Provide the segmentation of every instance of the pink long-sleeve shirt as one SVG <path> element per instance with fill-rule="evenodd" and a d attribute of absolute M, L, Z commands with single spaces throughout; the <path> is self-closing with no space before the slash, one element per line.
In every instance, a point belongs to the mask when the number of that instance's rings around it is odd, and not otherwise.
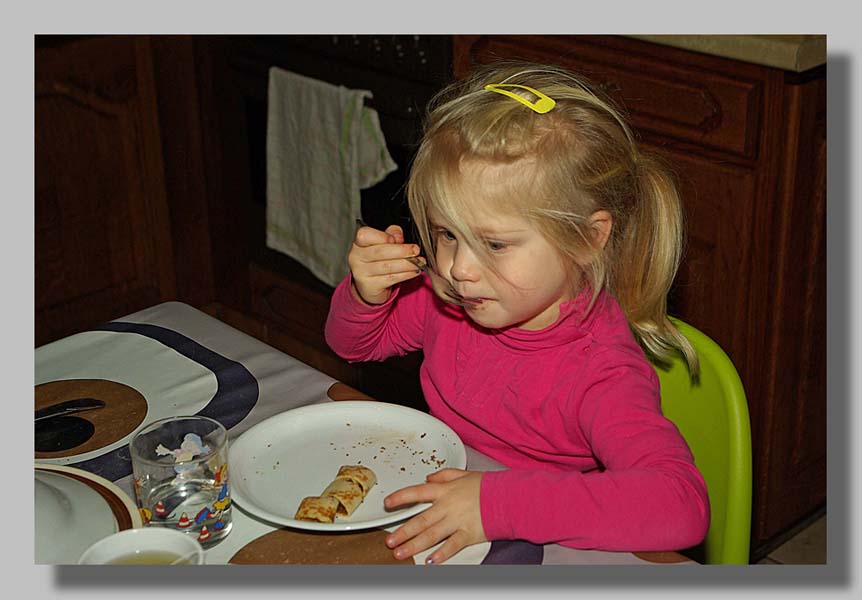
<path fill-rule="evenodd" d="M 587 292 L 562 305 L 558 321 L 539 332 L 520 329 L 490 330 L 474 324 L 461 309 L 437 300 L 426 275 L 397 286 L 386 303 L 371 307 L 352 295 L 350 274 L 336 287 L 326 325 L 326 340 L 333 350 L 348 361 L 375 361 L 421 349 L 425 353 L 419 376 L 430 413 L 450 426 L 466 444 L 507 466 L 508 470 L 483 473 L 480 490 L 482 523 L 487 539 L 522 539 L 537 543 L 557 543 L 576 548 L 628 551 L 673 550 L 697 545 L 705 536 L 709 522 L 709 504 L 705 483 L 678 428 L 661 414 L 658 378 L 631 334 L 624 314 L 612 296 L 602 293 L 586 319 L 582 319 L 590 298 Z"/>

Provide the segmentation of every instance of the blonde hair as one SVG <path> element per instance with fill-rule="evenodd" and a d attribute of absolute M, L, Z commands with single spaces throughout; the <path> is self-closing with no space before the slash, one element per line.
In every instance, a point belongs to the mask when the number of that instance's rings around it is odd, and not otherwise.
<path fill-rule="evenodd" d="M 648 353 L 659 360 L 668 360 L 681 351 L 693 376 L 699 371 L 695 349 L 667 318 L 667 296 L 679 266 L 683 244 L 683 216 L 679 192 L 673 174 L 657 157 L 641 151 L 620 110 L 592 84 L 567 70 L 554 66 L 517 62 L 503 62 L 481 67 L 470 76 L 447 86 L 431 100 L 422 138 L 407 184 L 408 201 L 415 224 L 432 266 L 435 260 L 427 210 L 434 205 L 478 253 L 490 263 L 486 248 L 467 225 L 473 206 L 457 191 L 464 160 L 516 165 L 519 176 L 506 197 L 495 198 L 495 209 L 515 211 L 532 222 L 592 289 L 592 305 L 603 288 L 615 296 L 624 311 L 635 338 Z M 510 97 L 484 89 L 490 83 L 526 85 L 552 98 L 557 103 L 551 111 L 541 115 Z M 613 219 L 612 231 L 604 248 L 590 240 L 588 219 L 598 210 L 608 211 Z M 539 98 L 521 88 L 507 88 L 533 103 Z"/>

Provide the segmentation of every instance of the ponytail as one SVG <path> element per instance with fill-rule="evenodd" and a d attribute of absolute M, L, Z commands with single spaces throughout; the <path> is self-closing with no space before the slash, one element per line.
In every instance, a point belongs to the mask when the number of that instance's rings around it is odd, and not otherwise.
<path fill-rule="evenodd" d="M 682 204 L 675 179 L 668 168 L 654 155 L 638 154 L 635 165 L 635 190 L 637 197 L 616 241 L 615 255 L 611 263 L 608 283 L 626 314 L 634 335 L 645 349 L 659 360 L 670 360 L 678 351 L 683 355 L 693 378 L 699 373 L 699 361 L 692 345 L 667 318 L 667 298 L 681 259 L 684 237 Z"/>

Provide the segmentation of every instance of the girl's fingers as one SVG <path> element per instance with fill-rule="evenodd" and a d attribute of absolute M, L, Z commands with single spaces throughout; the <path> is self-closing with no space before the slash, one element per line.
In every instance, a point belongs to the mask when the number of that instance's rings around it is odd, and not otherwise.
<path fill-rule="evenodd" d="M 348 256 L 348 264 L 355 277 L 365 278 L 386 277 L 396 274 L 406 274 L 399 281 L 412 278 L 423 270 L 408 259 L 414 257 L 419 247 L 408 245 L 392 245 L 375 246 L 352 251 Z"/>
<path fill-rule="evenodd" d="M 401 227 L 397 225 L 391 225 L 386 228 L 385 232 L 392 237 L 394 241 L 391 243 L 400 244 L 404 244 L 404 238 L 403 231 Z"/>
<path fill-rule="evenodd" d="M 412 270 L 385 274 L 368 277 L 370 283 L 382 289 L 391 287 L 391 286 L 402 282 L 407 281 L 420 275 L 421 272 L 417 270 Z"/>
<path fill-rule="evenodd" d="M 386 509 L 393 509 L 404 505 L 422 502 L 435 502 L 444 491 L 444 486 L 439 484 L 456 480 L 475 472 L 458 469 L 448 468 L 426 476 L 428 483 L 414 485 L 399 489 L 384 498 L 384 505 Z"/>
<path fill-rule="evenodd" d="M 446 468 L 429 474 L 426 478 L 426 481 L 433 483 L 442 483 L 455 480 L 470 474 L 466 470 L 450 468 Z"/>
<path fill-rule="evenodd" d="M 390 225 L 384 232 L 366 225 L 357 229 L 354 238 L 354 242 L 359 246 L 364 247 L 382 244 L 403 245 L 405 241 L 402 228 L 397 225 Z"/>
<path fill-rule="evenodd" d="M 355 244 L 348 256 L 348 260 L 352 270 L 371 266 L 382 267 L 386 273 L 406 269 L 414 269 L 419 268 L 410 259 L 417 257 L 420 251 L 418 246 L 411 244 L 380 244 L 363 247 Z"/>
<path fill-rule="evenodd" d="M 368 226 L 363 226 L 358 229 L 354 236 L 354 244 L 360 247 L 366 247 L 384 244 L 396 244 L 396 238 L 386 232 L 378 230 Z"/>
<path fill-rule="evenodd" d="M 447 468 L 433 473 L 427 477 L 427 483 L 406 487 L 396 491 L 384 498 L 384 505 L 387 509 L 418 502 L 431 502 L 432 506 L 409 520 L 386 537 L 385 543 L 399 559 L 407 558 L 432 547 L 446 540 L 441 546 L 429 554 L 432 564 L 443 562 L 466 546 L 484 540 L 478 503 L 481 474 L 476 472 Z"/>
<path fill-rule="evenodd" d="M 385 508 L 390 509 L 409 504 L 414 504 L 420 502 L 433 502 L 437 497 L 439 493 L 439 489 L 435 489 L 435 486 L 427 484 L 419 484 L 399 489 L 384 498 L 384 504 Z M 424 515 L 427 510 L 419 515 Z"/>
<path fill-rule="evenodd" d="M 412 244 L 380 244 L 366 248 L 363 254 L 367 262 L 375 262 L 387 260 L 402 259 L 414 257 L 418 255 L 420 251 L 419 246 Z"/>
<path fill-rule="evenodd" d="M 466 533 L 462 531 L 458 530 L 446 539 L 442 545 L 427 556 L 425 560 L 425 564 L 440 564 L 444 562 L 468 545 Z"/>
<path fill-rule="evenodd" d="M 415 273 L 420 269 L 409 261 L 402 258 L 391 259 L 364 263 L 362 270 L 366 277 L 370 277 L 387 276 L 392 274 L 405 273 Z"/>
<path fill-rule="evenodd" d="M 385 543 L 388 547 L 393 548 L 398 547 L 438 522 L 443 516 L 442 512 L 430 507 L 411 519 L 410 519 L 386 537 Z"/>
<path fill-rule="evenodd" d="M 387 547 L 394 548 L 393 555 L 398 559 L 405 559 L 434 546 L 452 533 L 447 527 L 442 513 L 429 509 L 410 520 L 386 538 Z"/>

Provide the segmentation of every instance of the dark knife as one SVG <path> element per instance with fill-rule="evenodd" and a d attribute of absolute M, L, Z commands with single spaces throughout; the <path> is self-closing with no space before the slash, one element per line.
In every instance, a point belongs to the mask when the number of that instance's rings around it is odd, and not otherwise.
<path fill-rule="evenodd" d="M 104 401 L 92 398 L 80 398 L 66 401 L 41 409 L 35 411 L 35 422 L 52 417 L 80 412 L 95 409 L 102 408 L 106 405 Z"/>

